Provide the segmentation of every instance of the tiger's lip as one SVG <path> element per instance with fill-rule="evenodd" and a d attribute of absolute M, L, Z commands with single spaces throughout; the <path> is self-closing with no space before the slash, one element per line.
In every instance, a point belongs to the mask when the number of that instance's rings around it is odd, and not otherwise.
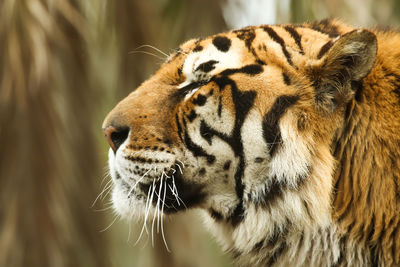
<path fill-rule="evenodd" d="M 174 169 L 170 169 L 170 170 L 166 172 L 162 172 L 159 176 L 159 177 L 147 183 L 143 182 L 139 182 L 138 184 L 142 189 L 142 190 L 147 192 L 148 188 L 154 184 L 155 183 L 161 182 L 162 179 L 172 179 L 180 180 L 184 179 L 183 173 Z"/>
<path fill-rule="evenodd" d="M 162 201 L 164 205 L 163 212 L 168 214 L 172 214 L 186 209 L 200 206 L 203 202 L 207 195 L 204 190 L 204 185 L 196 183 L 186 181 L 184 174 L 179 170 L 172 169 L 164 175 L 163 179 L 159 179 L 150 183 L 143 183 L 139 185 L 143 191 L 147 192 L 154 186 L 156 192 L 161 192 Z M 158 198 L 153 198 L 153 205 L 157 205 Z"/>
<path fill-rule="evenodd" d="M 114 170 L 114 183 L 118 182 L 126 188 L 130 188 L 134 187 L 143 188 L 143 186 L 150 186 L 154 183 L 158 183 L 162 179 L 170 179 L 173 175 L 175 179 L 183 179 L 182 166 L 175 160 L 174 163 L 169 165 L 169 167 L 162 166 L 164 167 L 157 170 L 157 166 L 154 166 L 146 170 L 143 175 L 125 175 L 121 173 L 117 170 Z M 180 167 L 175 168 L 173 167 L 177 165 Z M 144 193 L 147 193 L 146 189 Z M 138 191 L 132 191 L 133 193 Z M 152 173 L 148 175 L 148 173 Z"/>

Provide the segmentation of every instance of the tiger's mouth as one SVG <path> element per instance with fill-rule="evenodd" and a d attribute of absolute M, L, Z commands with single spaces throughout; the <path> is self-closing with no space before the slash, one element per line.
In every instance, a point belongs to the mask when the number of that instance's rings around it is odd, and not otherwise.
<path fill-rule="evenodd" d="M 184 176 L 182 171 L 174 169 L 172 168 L 159 179 L 155 180 L 151 183 L 144 183 L 138 184 L 142 192 L 147 192 L 147 196 L 155 194 L 157 197 L 150 198 L 152 205 L 156 207 L 160 205 L 159 201 L 162 201 L 163 206 L 162 211 L 169 214 L 174 213 L 189 207 L 193 207 L 201 203 L 205 196 L 201 185 L 185 182 Z M 179 165 L 176 161 L 174 166 Z"/>
<path fill-rule="evenodd" d="M 168 164 L 151 164 L 144 162 L 136 162 L 128 167 L 126 166 L 121 166 L 120 155 L 115 155 L 110 152 L 109 159 L 109 166 L 113 184 L 112 200 L 114 208 L 121 216 L 129 218 L 147 216 L 149 212 L 159 212 L 167 214 L 171 214 L 189 208 L 197 206 L 202 203 L 205 197 L 203 186 L 192 182 L 187 182 L 185 178 L 185 167 L 183 161 L 175 160 Z M 155 159 L 149 158 L 149 161 L 156 162 Z"/>

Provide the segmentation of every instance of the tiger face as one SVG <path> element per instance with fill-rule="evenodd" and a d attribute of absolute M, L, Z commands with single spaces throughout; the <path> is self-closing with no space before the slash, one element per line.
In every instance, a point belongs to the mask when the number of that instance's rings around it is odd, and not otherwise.
<path fill-rule="evenodd" d="M 289 25 L 251 27 L 186 42 L 161 67 L 158 72 L 118 104 L 108 115 L 103 124 L 104 132 L 110 144 L 109 159 L 110 173 L 114 184 L 112 198 L 115 210 L 124 217 L 146 217 L 157 212 L 170 215 L 188 208 L 199 208 L 205 211 L 216 232 L 225 232 L 221 236 L 226 248 L 247 252 L 260 242 L 260 238 L 284 233 L 299 226 L 328 225 L 331 221 L 331 204 L 332 176 L 335 162 L 332 156 L 331 143 L 336 131 L 343 121 L 346 105 L 355 95 L 354 87 L 372 70 L 376 56 L 376 39 L 374 34 L 366 30 L 353 30 L 344 26 L 333 35 L 305 24 L 297 27 Z"/>

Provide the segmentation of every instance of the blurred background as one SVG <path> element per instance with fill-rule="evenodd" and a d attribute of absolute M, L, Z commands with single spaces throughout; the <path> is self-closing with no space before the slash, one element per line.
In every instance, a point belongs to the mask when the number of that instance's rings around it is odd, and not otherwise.
<path fill-rule="evenodd" d="M 231 266 L 232 262 L 205 230 L 196 211 L 168 219 L 165 225 L 167 242 L 171 252 L 167 251 L 160 234 L 156 234 L 154 245 L 146 234 L 135 244 L 142 226 L 119 220 L 109 207 L 109 179 L 106 172 L 108 147 L 101 131 L 102 120 L 113 106 L 157 70 L 168 54 L 182 42 L 193 37 L 207 36 L 219 32 L 248 25 L 299 22 L 335 17 L 356 26 L 390 26 L 398 28 L 400 20 L 400 0 L 221 0 L 11 0 L 0 0 L 0 266 L 58 267 L 65 266 L 105 267 L 146 266 Z"/>

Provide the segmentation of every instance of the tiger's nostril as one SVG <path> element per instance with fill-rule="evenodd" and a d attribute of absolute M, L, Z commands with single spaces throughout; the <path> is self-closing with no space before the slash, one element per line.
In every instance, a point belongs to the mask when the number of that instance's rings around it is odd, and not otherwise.
<path fill-rule="evenodd" d="M 109 126 L 104 129 L 103 130 L 105 136 L 110 146 L 114 152 L 115 153 L 120 146 L 127 138 L 129 134 L 129 128 L 127 127 L 118 128 L 118 129 L 112 126 Z"/>

